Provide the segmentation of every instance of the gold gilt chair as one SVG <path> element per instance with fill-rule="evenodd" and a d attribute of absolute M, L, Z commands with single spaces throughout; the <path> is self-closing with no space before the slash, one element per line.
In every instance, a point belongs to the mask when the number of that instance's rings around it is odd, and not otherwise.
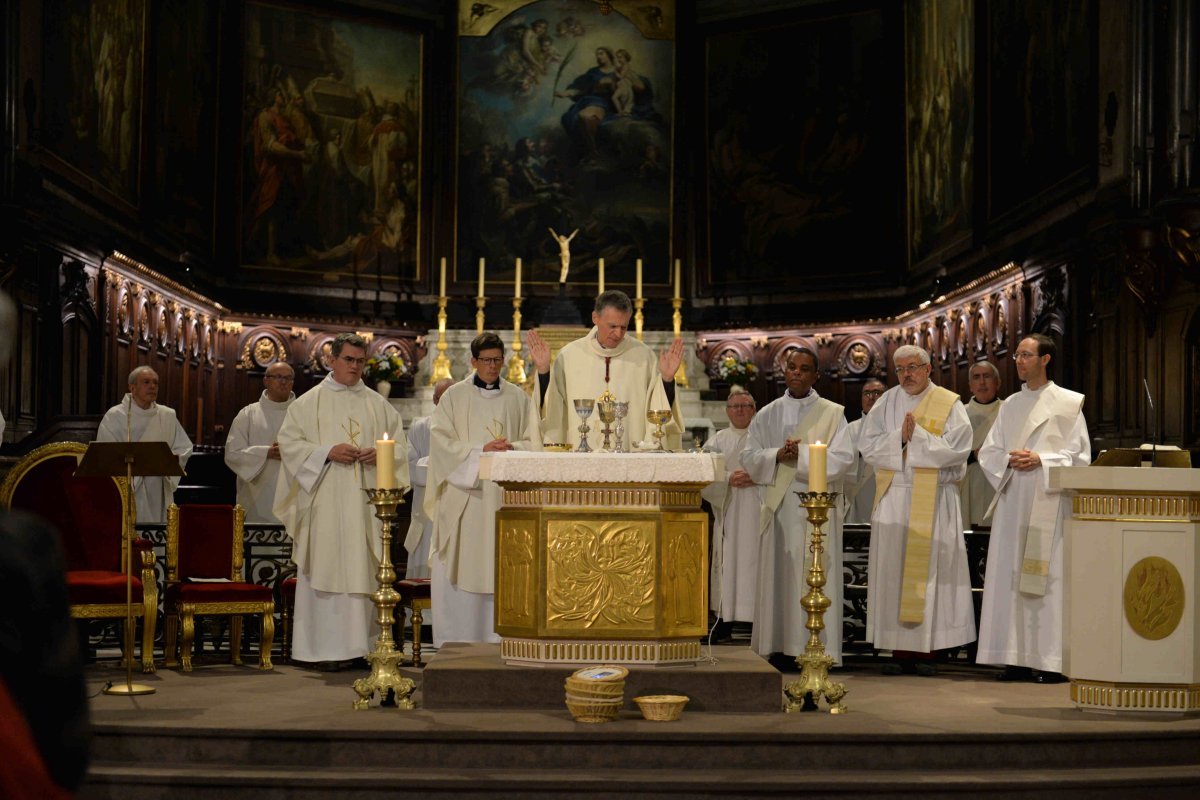
<path fill-rule="evenodd" d="M 274 634 L 274 602 L 271 588 L 245 582 L 243 574 L 244 508 L 239 505 L 171 505 L 167 515 L 167 584 L 164 592 L 165 624 L 165 665 L 176 668 L 176 639 L 180 621 L 183 635 L 179 648 L 183 672 L 191 672 L 195 616 L 230 616 L 230 647 L 232 664 L 241 665 L 242 614 L 256 614 L 261 616 L 260 653 L 260 670 L 272 670 L 271 651 Z"/>
<path fill-rule="evenodd" d="M 124 478 L 77 478 L 73 475 L 87 445 L 73 442 L 58 442 L 36 448 L 14 465 L 0 487 L 0 507 L 32 511 L 47 520 L 60 532 L 67 568 L 66 578 L 72 619 L 124 619 L 127 614 L 125 564 L 131 540 L 141 567 L 132 576 L 132 617 L 143 619 L 141 654 L 143 673 L 154 673 L 153 647 L 158 607 L 158 598 L 152 544 L 124 526 L 130 495 Z M 125 658 L 133 658 L 132 630 L 127 630 L 122 639 Z"/>

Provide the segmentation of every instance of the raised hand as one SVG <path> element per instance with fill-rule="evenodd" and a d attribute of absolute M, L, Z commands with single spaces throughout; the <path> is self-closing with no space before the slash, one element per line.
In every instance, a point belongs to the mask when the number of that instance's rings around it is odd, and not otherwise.
<path fill-rule="evenodd" d="M 551 364 L 551 356 L 549 347 L 536 331 L 531 330 L 527 334 L 526 338 L 529 354 L 539 374 L 545 374 L 549 373 Z"/>
<path fill-rule="evenodd" d="M 673 381 L 683 357 L 684 351 L 684 344 L 682 339 L 676 337 L 669 348 L 663 350 L 659 356 L 659 363 L 660 373 L 664 382 Z"/>

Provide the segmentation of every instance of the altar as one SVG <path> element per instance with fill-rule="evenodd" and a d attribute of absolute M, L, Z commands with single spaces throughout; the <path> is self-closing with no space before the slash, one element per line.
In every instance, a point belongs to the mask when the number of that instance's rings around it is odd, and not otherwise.
<path fill-rule="evenodd" d="M 706 634 L 709 563 L 707 514 L 701 510 L 700 490 L 713 481 L 721 468 L 712 455 L 697 453 L 536 453 L 516 451 L 485 455 L 480 461 L 480 477 L 500 484 L 504 495 L 496 520 L 495 630 L 501 637 L 501 657 L 509 664 L 568 664 L 611 663 L 658 666 L 694 664 L 700 656 L 700 637 Z"/>

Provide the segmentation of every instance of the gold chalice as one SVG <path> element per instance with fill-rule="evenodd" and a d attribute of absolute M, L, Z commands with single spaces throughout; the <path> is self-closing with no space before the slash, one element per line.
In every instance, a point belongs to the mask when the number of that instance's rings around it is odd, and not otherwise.
<path fill-rule="evenodd" d="M 667 452 L 663 446 L 662 440 L 665 435 L 662 425 L 672 418 L 671 411 L 669 410 L 653 410 L 647 411 L 646 417 L 648 421 L 656 426 L 653 435 L 655 439 L 655 446 L 651 448 L 651 452 Z"/>
<path fill-rule="evenodd" d="M 616 419 L 616 404 L 615 397 L 606 390 L 597 400 L 596 409 L 600 420 L 603 424 L 602 433 L 604 438 L 601 452 L 612 452 L 610 438 L 613 431 L 611 425 Z"/>
<path fill-rule="evenodd" d="M 592 452 L 587 436 L 591 429 L 587 422 L 588 417 L 592 414 L 595 403 L 593 399 L 588 398 L 586 399 L 576 399 L 572 400 L 574 408 L 582 423 L 578 429 L 581 441 L 575 448 L 575 452 Z"/>

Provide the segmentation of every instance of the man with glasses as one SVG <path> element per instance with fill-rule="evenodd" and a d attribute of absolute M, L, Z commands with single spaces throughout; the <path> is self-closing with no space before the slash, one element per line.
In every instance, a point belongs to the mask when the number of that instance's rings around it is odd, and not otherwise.
<path fill-rule="evenodd" d="M 393 478 L 396 488 L 408 488 L 408 464 L 400 414 L 387 401 L 360 380 L 367 356 L 367 341 L 355 333 L 342 333 L 332 340 L 330 371 L 323 381 L 290 404 L 277 437 L 281 463 L 273 511 L 293 540 L 292 557 L 298 568 L 293 634 L 293 657 L 322 669 L 342 669 L 352 665 L 370 650 L 375 608 L 370 598 L 377 588 L 376 575 L 380 543 L 378 525 L 363 490 L 377 486 L 375 442 L 386 437 L 397 440 Z"/>
<path fill-rule="evenodd" d="M 846 424 L 843 406 L 820 397 L 814 388 L 820 374 L 817 353 L 803 346 L 787 354 L 784 364 L 785 394 L 764 407 L 751 422 L 741 464 L 753 481 L 761 486 L 762 505 L 759 518 L 759 583 L 751 647 L 779 669 L 795 669 L 794 657 L 802 653 L 807 642 L 806 617 L 800 599 L 808 590 L 804 579 L 809 565 L 810 526 L 794 492 L 808 491 L 809 444 L 826 443 L 829 491 L 839 491 L 838 482 L 852 465 L 854 457 L 850 442 L 843 434 Z M 826 527 L 826 574 L 831 577 L 824 590 L 831 601 L 821 636 L 827 652 L 840 664 L 842 635 L 842 565 L 841 510 L 835 506 Z"/>
<path fill-rule="evenodd" d="M 748 427 L 756 414 L 756 403 L 752 395 L 744 391 L 730 393 L 726 406 L 730 427 L 723 429 L 707 440 L 703 447 L 704 452 L 722 453 L 727 479 L 715 481 L 702 490 L 702 496 L 713 506 L 714 520 L 711 539 L 710 592 L 710 607 L 727 627 L 734 621 L 752 623 L 759 579 L 759 517 L 761 504 L 758 489 L 740 460 L 747 440 Z"/>
<path fill-rule="evenodd" d="M 863 458 L 876 469 L 876 484 L 869 557 L 866 639 L 878 649 L 893 651 L 893 661 L 884 667 L 885 674 L 915 673 L 926 676 L 936 675 L 935 651 L 967 644 L 975 639 L 976 632 L 958 490 L 971 446 L 971 425 L 958 395 L 931 383 L 930 354 L 911 344 L 896 349 L 893 358 L 900 384 L 884 393 L 868 414 L 860 444 Z"/>
<path fill-rule="evenodd" d="M 964 528 L 986 525 L 985 514 L 994 497 L 994 489 L 978 463 L 979 450 L 991 429 L 1001 404 L 998 394 L 1000 382 L 999 370 L 989 361 L 983 360 L 972 365 L 968 374 L 972 397 L 966 405 L 967 414 L 973 429 L 972 451 L 969 457 L 966 474 L 959 487 Z"/>
<path fill-rule="evenodd" d="M 679 450 L 683 425 L 675 394 L 674 377 L 683 357 L 684 347 L 681 339 L 675 339 L 671 346 L 658 355 L 641 342 L 626 335 L 633 310 L 631 301 L 623 291 L 609 290 L 597 296 L 592 315 L 593 327 L 587 335 L 564 346 L 552 364 L 549 347 L 535 330 L 527 335 L 530 355 L 538 373 L 542 429 L 546 441 L 579 445 L 580 437 L 573 399 L 598 399 L 607 389 L 618 401 L 629 402 L 629 410 L 624 422 L 625 439 L 623 445 L 626 451 L 636 448 L 636 443 L 646 441 L 650 429 L 646 416 L 648 411 L 669 409 L 673 416 L 663 427 L 667 436 L 663 444 L 670 449 Z"/>
<path fill-rule="evenodd" d="M 495 514 L 503 499 L 499 485 L 479 478 L 479 463 L 481 454 L 540 449 L 536 410 L 523 389 L 501 378 L 505 345 L 495 333 L 478 335 L 470 344 L 473 373 L 445 391 L 431 418 L 428 481 L 424 501 L 424 512 L 433 522 L 431 549 L 431 601 L 437 615 L 433 641 L 438 648 L 445 642 L 499 642 L 494 626 Z"/>
<path fill-rule="evenodd" d="M 1049 488 L 1049 468 L 1057 466 L 1085 466 L 1090 463 L 1089 437 L 1082 410 L 1084 395 L 1061 388 L 1048 378 L 1048 369 L 1057 353 L 1053 340 L 1039 333 L 1021 339 L 1014 357 L 1023 389 L 1005 400 L 979 454 L 980 465 L 997 490 L 984 587 L 977 663 L 1005 665 L 1001 680 L 1031 680 L 1041 683 L 1062 683 L 1062 618 L 1064 591 L 1062 549 L 1062 520 L 1069 510 L 1068 497 Z"/>
<path fill-rule="evenodd" d="M 868 414 L 878 399 L 886 390 L 886 385 L 878 379 L 870 378 L 862 386 L 861 401 L 862 415 L 847 425 L 846 434 L 852 444 L 855 455 L 855 463 L 844 484 L 843 500 L 845 511 L 845 523 L 869 524 L 874 500 L 875 478 L 873 467 L 864 460 L 859 450 L 859 441 L 861 437 L 862 427 Z"/>
<path fill-rule="evenodd" d="M 240 410 L 231 424 L 227 436 L 225 450 L 225 464 L 236 474 L 237 502 L 246 510 L 246 522 L 272 524 L 280 523 L 272 511 L 280 464 L 280 455 L 277 436 L 288 409 L 295 398 L 293 391 L 294 369 L 283 361 L 268 366 L 263 378 L 264 390 L 259 399 Z"/>

